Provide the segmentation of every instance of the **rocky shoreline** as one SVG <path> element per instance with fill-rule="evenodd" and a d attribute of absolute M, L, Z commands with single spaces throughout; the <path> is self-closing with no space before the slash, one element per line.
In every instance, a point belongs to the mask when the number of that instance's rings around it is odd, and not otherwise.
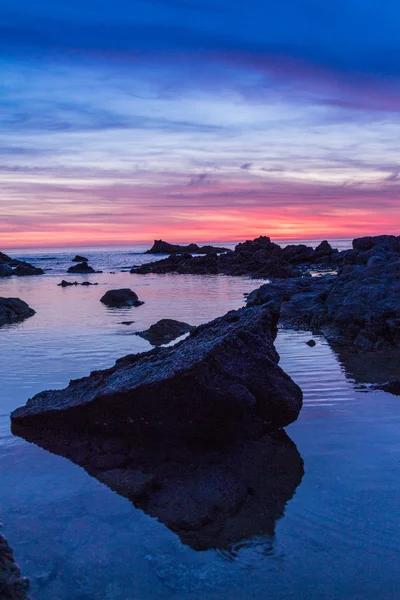
<path fill-rule="evenodd" d="M 0 277 L 17 276 L 27 276 L 44 274 L 43 269 L 36 267 L 29 263 L 24 261 L 13 259 L 4 253 L 0 252 Z"/>
<path fill-rule="evenodd" d="M 15 562 L 13 552 L 4 537 L 0 533 L 0 600 L 29 600 L 28 592 L 29 586 L 29 579 L 22 577 L 20 569 Z"/>

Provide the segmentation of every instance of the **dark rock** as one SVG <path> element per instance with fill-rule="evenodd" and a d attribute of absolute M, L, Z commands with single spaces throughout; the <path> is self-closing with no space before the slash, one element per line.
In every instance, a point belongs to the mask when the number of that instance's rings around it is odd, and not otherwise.
<path fill-rule="evenodd" d="M 82 274 L 91 273 L 95 273 L 96 271 L 86 262 L 82 262 L 70 267 L 69 267 L 67 272 L 70 273 L 84 273 Z"/>
<path fill-rule="evenodd" d="M 13 269 L 8 265 L 6 264 L 1 264 L 0 262 L 0 277 L 5 277 L 13 275 L 14 273 Z"/>
<path fill-rule="evenodd" d="M 88 377 L 74 381 L 64 390 L 51 390 L 37 395 L 12 414 L 12 421 L 16 423 L 66 432 L 70 429 L 106 432 L 110 434 L 131 434 L 136 438 L 174 440 L 237 440 L 257 437 L 266 431 L 277 430 L 297 419 L 302 403 L 302 391 L 278 365 L 279 357 L 273 345 L 278 317 L 272 305 L 234 311 L 192 331 L 189 337 L 172 347 L 157 348 L 149 352 L 120 359 L 112 369 L 94 372 Z"/>
<path fill-rule="evenodd" d="M 189 324 L 171 319 L 162 319 L 151 326 L 148 330 L 141 332 L 137 332 L 137 335 L 149 341 L 154 346 L 165 344 L 193 330 L 194 326 L 189 325 Z"/>
<path fill-rule="evenodd" d="M 76 281 L 72 282 L 64 280 L 62 280 L 61 283 L 57 284 L 58 286 L 65 287 L 75 286 L 79 285 L 87 287 L 87 286 L 98 285 L 98 283 L 94 283 L 87 281 L 82 282 L 80 283 Z"/>
<path fill-rule="evenodd" d="M 307 341 L 306 344 L 311 347 L 317 346 L 316 345 L 316 344 L 315 340 L 311 339 Z"/>
<path fill-rule="evenodd" d="M 19 276 L 28 276 L 39 275 L 44 274 L 44 273 L 43 269 L 35 267 L 32 265 L 26 262 L 20 261 L 19 263 L 14 270 L 13 274 Z"/>
<path fill-rule="evenodd" d="M 78 255 L 76 255 L 72 260 L 72 262 L 88 262 L 88 259 L 82 256 Z"/>
<path fill-rule="evenodd" d="M 124 321 L 119 324 L 127 325 L 130 325 L 134 323 L 136 321 Z"/>
<path fill-rule="evenodd" d="M 80 284 L 80 285 L 85 287 L 94 285 L 95 286 L 99 284 L 97 282 L 93 282 L 85 281 Z"/>
<path fill-rule="evenodd" d="M 372 386 L 373 389 L 377 389 L 385 391 L 394 395 L 396 395 L 400 396 L 400 380 L 394 380 L 381 384 L 377 384 Z"/>
<path fill-rule="evenodd" d="M 8 264 L 12 262 L 13 260 L 12 258 L 5 254 L 1 252 L 0 253 L 0 264 Z"/>
<path fill-rule="evenodd" d="M 26 303 L 18 298 L 0 298 L 0 326 L 12 323 L 21 321 L 35 314 L 35 311 L 29 307 Z"/>
<path fill-rule="evenodd" d="M 294 444 L 283 431 L 228 446 L 202 444 L 197 441 L 190 444 L 174 443 L 173 439 L 160 437 L 150 443 L 139 443 L 134 437 L 96 436 L 94 442 L 88 433 L 71 430 L 68 434 L 46 430 L 38 431 L 13 424 L 13 432 L 53 453 L 64 456 L 86 469 L 88 473 L 164 524 L 178 535 L 183 543 L 196 550 L 215 548 L 230 550 L 237 544 L 255 537 L 273 538 L 276 520 L 283 516 L 286 504 L 293 495 L 303 476 L 303 462 Z M 123 466 L 107 468 L 106 464 L 116 462 L 112 457 L 124 449 Z M 105 448 L 110 448 L 110 454 L 105 453 Z M 123 461 L 122 454 L 117 461 Z"/>
<path fill-rule="evenodd" d="M 4 537 L 0 533 L 0 600 L 29 600 L 28 594 L 29 586 L 29 580 L 21 576 L 20 568 L 16 565 L 12 549 L 10 547 Z"/>
<path fill-rule="evenodd" d="M 110 307 L 128 307 L 133 306 L 137 307 L 145 303 L 139 300 L 137 294 L 127 287 L 123 289 L 115 290 L 110 290 L 105 293 L 100 300 L 104 304 Z"/>
<path fill-rule="evenodd" d="M 7 255 L 0 252 L 0 277 L 9 276 L 9 275 L 24 276 L 37 275 L 44 274 L 44 271 L 40 268 L 35 267 L 29 263 L 17 259 L 13 259 Z"/>
<path fill-rule="evenodd" d="M 211 245 L 201 246 L 201 247 L 196 244 L 192 243 L 188 245 L 183 245 L 171 244 L 162 240 L 155 240 L 152 248 L 144 252 L 147 254 L 173 254 L 185 252 L 189 253 L 198 254 L 206 254 L 219 253 L 228 251 L 228 248 L 209 246 Z"/>

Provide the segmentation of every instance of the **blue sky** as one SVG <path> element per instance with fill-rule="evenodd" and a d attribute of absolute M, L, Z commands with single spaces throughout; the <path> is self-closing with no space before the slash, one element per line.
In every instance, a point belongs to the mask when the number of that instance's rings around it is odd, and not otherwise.
<path fill-rule="evenodd" d="M 15 0 L 0 7 L 0 215 L 0 246 L 100 243 L 131 243 L 162 236 L 174 240 L 240 239 L 265 233 L 277 237 L 351 237 L 362 233 L 395 232 L 399 229 L 400 116 L 399 3 L 373 0 L 324 3 L 313 1 L 247 2 L 164 0 L 146 2 L 73 0 L 67 3 Z"/>

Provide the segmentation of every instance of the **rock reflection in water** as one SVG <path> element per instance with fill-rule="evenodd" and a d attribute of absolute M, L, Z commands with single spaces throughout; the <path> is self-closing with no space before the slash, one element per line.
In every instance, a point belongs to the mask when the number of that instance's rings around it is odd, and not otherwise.
<path fill-rule="evenodd" d="M 284 431 L 226 449 L 193 445 L 187 446 L 140 445 L 127 438 L 81 434 L 63 434 L 29 429 L 14 425 L 13 433 L 55 454 L 66 457 L 83 468 L 91 475 L 131 502 L 178 534 L 182 542 L 196 550 L 218 549 L 230 552 L 253 537 L 273 537 L 276 520 L 283 516 L 286 503 L 293 495 L 303 476 L 303 461 L 295 445 Z"/>

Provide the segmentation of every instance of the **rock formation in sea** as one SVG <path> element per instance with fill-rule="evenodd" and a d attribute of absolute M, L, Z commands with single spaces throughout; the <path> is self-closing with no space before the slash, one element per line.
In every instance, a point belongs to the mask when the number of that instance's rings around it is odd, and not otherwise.
<path fill-rule="evenodd" d="M 44 274 L 44 271 L 40 268 L 34 266 L 27 262 L 18 260 L 19 259 L 13 259 L 4 253 L 0 252 L 0 277 L 5 277 L 14 275 L 19 276 L 24 276 L 37 275 Z"/>
<path fill-rule="evenodd" d="M 179 254 L 175 253 L 162 260 L 141 265 L 131 269 L 131 273 L 145 274 L 150 273 L 212 274 L 243 275 L 249 275 L 253 277 L 272 277 L 283 278 L 300 277 L 305 271 L 305 266 L 318 265 L 319 269 L 337 266 L 342 261 L 342 254 L 332 248 L 327 241 L 322 242 L 316 249 L 302 245 L 293 245 L 283 248 L 272 242 L 269 237 L 263 236 L 253 240 L 238 244 L 233 251 L 229 250 L 221 254 L 211 254 L 193 257 L 190 253 L 184 252 Z"/>
<path fill-rule="evenodd" d="M 253 538 L 262 539 L 264 544 L 273 538 L 276 520 L 283 516 L 286 503 L 291 499 L 303 476 L 303 461 L 295 445 L 282 430 L 274 434 L 266 434 L 258 439 L 232 443 L 228 446 L 219 444 L 203 444 L 197 440 L 184 444 L 169 437 L 160 436 L 150 444 L 139 442 L 132 436 L 113 436 L 72 430 L 68 431 L 22 427 L 14 423 L 13 432 L 53 453 L 66 457 L 86 469 L 88 473 L 150 515 L 156 518 L 179 536 L 183 543 L 198 551 L 216 548 L 233 552 Z"/>
<path fill-rule="evenodd" d="M 18 298 L 6 298 L 0 297 L 0 326 L 17 322 L 21 321 L 35 314 L 34 310 L 28 306 L 28 304 Z"/>
<path fill-rule="evenodd" d="M 281 311 L 281 321 L 283 325 L 323 333 L 328 340 L 339 345 L 351 345 L 358 350 L 365 351 L 379 350 L 386 351 L 400 347 L 400 236 L 379 236 L 356 239 L 353 242 L 353 249 L 343 254 L 343 264 L 336 276 L 282 280 L 276 280 L 262 286 L 247 297 L 248 306 L 262 305 L 272 301 L 277 302 Z"/>
<path fill-rule="evenodd" d="M 120 308 L 123 307 L 129 307 L 133 306 L 137 307 L 143 305 L 144 301 L 140 301 L 136 293 L 127 287 L 122 289 L 114 290 L 110 290 L 105 293 L 100 300 L 104 304 L 110 307 Z"/>
<path fill-rule="evenodd" d="M 185 252 L 189 253 L 198 254 L 208 254 L 219 253 L 229 251 L 227 248 L 210 246 L 211 245 L 199 246 L 194 243 L 186 245 L 171 244 L 162 240 L 154 240 L 154 243 L 151 249 L 148 250 L 144 253 L 149 254 L 173 254 Z"/>
<path fill-rule="evenodd" d="M 80 283 L 76 281 L 72 282 L 70 281 L 62 280 L 57 286 L 65 288 L 65 287 L 78 286 L 83 286 L 85 287 L 94 285 L 98 285 L 98 283 L 86 281 Z"/>
<path fill-rule="evenodd" d="M 136 439 L 186 441 L 198 440 L 224 442 L 258 438 L 265 432 L 278 430 L 296 419 L 302 406 L 302 391 L 278 365 L 279 357 L 274 346 L 279 315 L 273 305 L 233 311 L 193 330 L 187 338 L 171 347 L 153 349 L 149 352 L 122 358 L 110 369 L 94 372 L 88 377 L 73 381 L 65 390 L 52 390 L 38 394 L 12 413 L 12 423 L 57 431 L 91 431 L 117 435 L 130 434 Z"/>
<path fill-rule="evenodd" d="M 87 258 L 80 255 L 76 255 L 72 260 L 72 262 L 88 262 L 88 260 Z"/>
<path fill-rule="evenodd" d="M 95 269 L 89 265 L 86 261 L 85 261 L 78 263 L 68 268 L 67 272 L 70 273 L 78 273 L 83 274 L 96 273 Z"/>
<path fill-rule="evenodd" d="M 183 322 L 171 319 L 162 319 L 149 327 L 148 331 L 136 332 L 137 335 L 145 339 L 155 346 L 165 344 L 193 330 L 195 327 Z"/>
<path fill-rule="evenodd" d="M 29 600 L 28 592 L 29 586 L 29 579 L 22 577 L 19 567 L 15 563 L 13 552 L 4 537 L 0 533 L 0 600 Z"/>

